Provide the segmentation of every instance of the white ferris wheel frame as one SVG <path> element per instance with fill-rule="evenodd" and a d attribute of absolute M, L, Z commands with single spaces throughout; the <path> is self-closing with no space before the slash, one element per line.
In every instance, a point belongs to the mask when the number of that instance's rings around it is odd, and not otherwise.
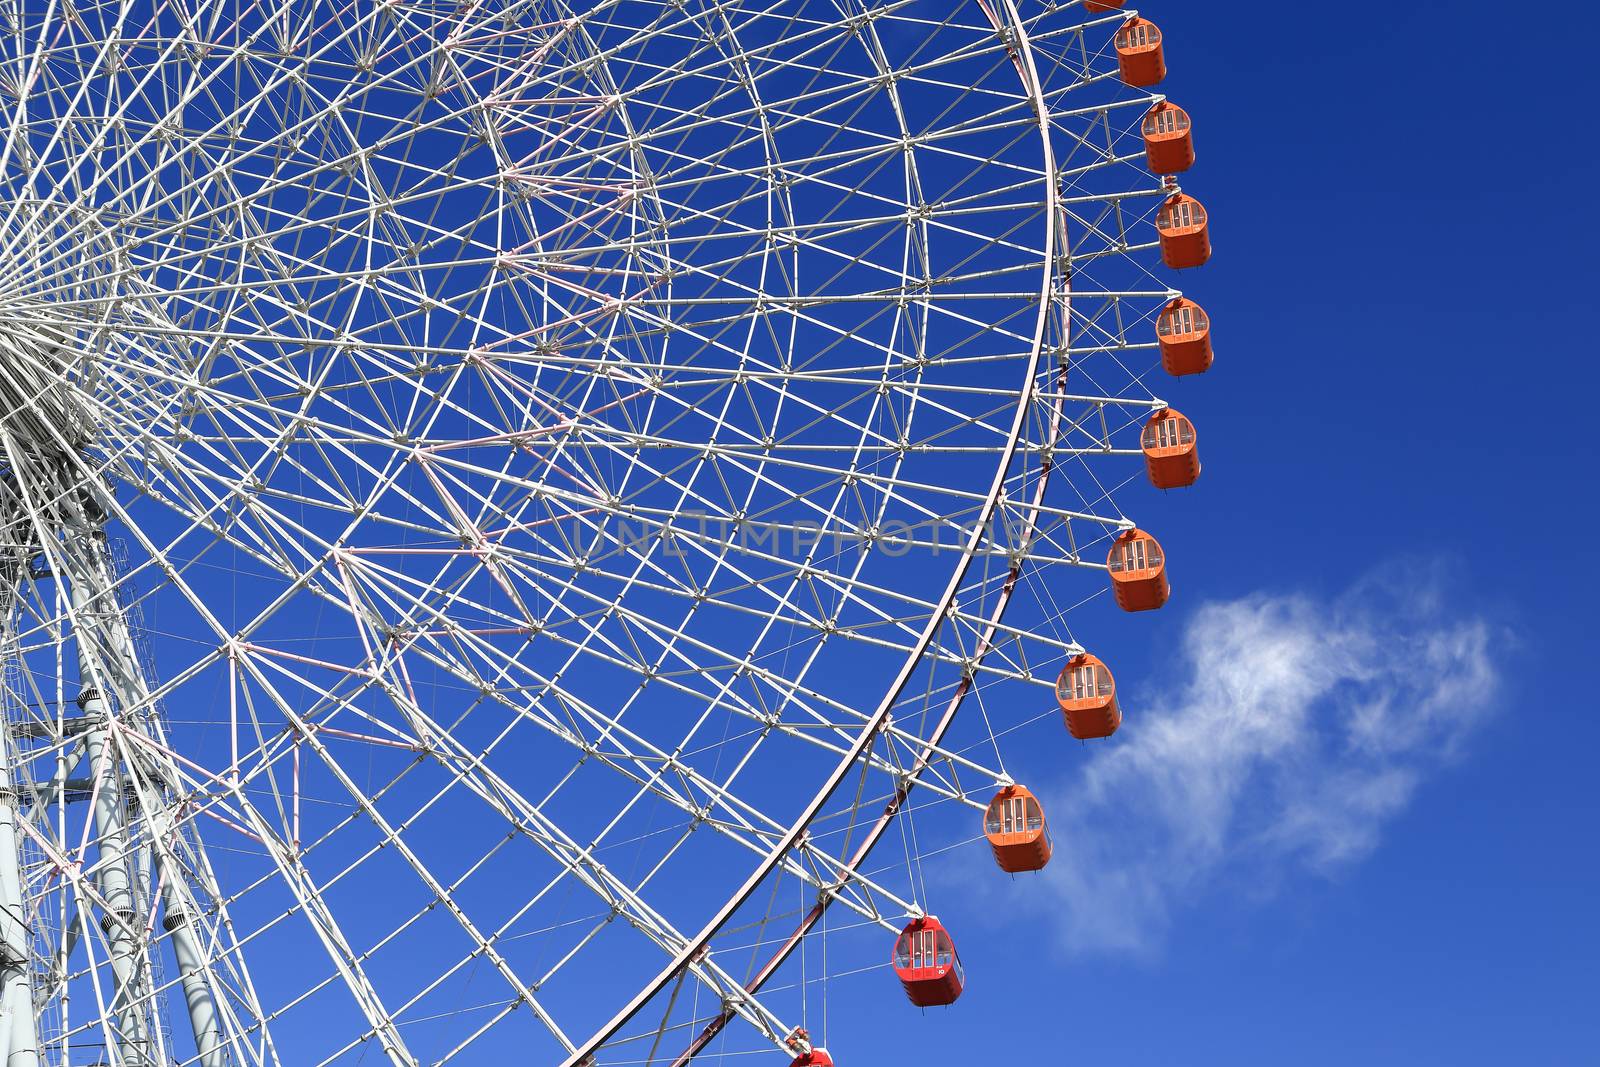
<path fill-rule="evenodd" d="M 514 967 L 499 957 L 492 937 L 477 930 L 470 916 L 458 910 L 456 917 L 515 990 L 567 1049 L 566 1067 L 579 1065 L 608 1043 L 641 1009 L 691 970 L 702 984 L 722 991 L 725 1005 L 701 1037 L 714 1036 L 735 1015 L 745 1017 L 778 1048 L 793 1048 L 794 1027 L 782 1022 L 755 994 L 811 928 L 808 917 L 753 978 L 741 985 L 706 956 L 709 946 L 753 893 L 779 870 L 816 883 L 819 910 L 839 901 L 855 907 L 844 891 L 847 885 L 914 914 L 917 905 L 858 869 L 896 816 L 907 793 L 919 783 L 969 806 L 983 807 L 962 791 L 923 780 L 933 761 L 982 770 L 994 781 L 1005 781 L 1005 773 L 988 771 L 966 754 L 940 747 L 942 739 L 981 672 L 1021 679 L 1022 673 L 986 665 L 1009 604 L 1043 520 L 1088 520 L 1118 531 L 1133 525 L 1124 517 L 1053 507 L 1044 501 L 1055 450 L 1062 432 L 1064 403 L 1070 400 L 1156 411 L 1166 406 L 1162 400 L 1068 394 L 1063 374 L 1053 392 L 1039 393 L 1037 386 L 1050 343 L 1051 314 L 1071 311 L 1066 256 L 1057 250 L 1057 225 L 1065 204 L 1051 147 L 1051 122 L 1058 114 L 1042 88 L 1026 23 L 1010 0 L 995 10 L 981 4 L 1000 39 L 1013 48 L 1021 84 L 1034 109 L 1044 157 L 1044 217 L 1041 284 L 1036 297 L 1037 311 L 1009 426 L 997 451 L 995 473 L 986 491 L 969 494 L 975 516 L 941 594 L 917 608 L 928 612 L 925 625 L 905 646 L 890 644 L 906 656 L 874 711 L 861 715 L 852 743 L 840 748 L 838 761 L 796 818 L 780 831 L 754 824 L 732 836 L 763 843 L 756 866 L 694 936 L 682 935 L 639 894 L 597 862 L 587 850 L 462 747 L 453 756 L 510 800 L 505 810 L 538 823 L 551 851 L 572 859 L 574 876 L 604 898 L 620 900 L 633 922 L 669 953 L 668 962 L 607 1022 L 581 1043 L 572 1040 L 543 1008 L 533 986 L 519 978 Z M 79 444 L 63 431 L 61 412 L 34 372 L 18 373 L 16 367 L 38 368 L 36 348 L 17 348 L 10 334 L 0 341 L 10 359 L 0 362 L 0 374 L 24 399 L 22 409 L 38 416 L 37 424 L 3 426 L 9 465 L 16 471 L 34 464 L 26 438 L 53 437 L 56 457 L 66 468 L 49 476 L 82 496 L 26 500 L 26 512 L 42 545 L 65 529 L 63 546 L 44 549 L 54 572 L 71 576 L 72 598 L 63 608 L 75 634 L 98 634 L 99 652 L 85 652 L 80 641 L 80 678 L 97 677 L 101 696 L 114 691 L 122 708 L 148 708 L 187 680 L 172 677 L 153 689 L 143 679 L 134 640 L 117 610 L 94 606 L 102 599 L 116 600 L 119 581 L 99 544 L 106 516 L 131 533 L 162 576 L 224 640 L 223 655 L 232 670 L 248 671 L 270 693 L 272 685 L 251 657 L 260 651 L 232 632 L 168 560 L 166 547 L 143 532 L 138 521 L 104 484 L 109 465 L 90 464 L 79 455 Z M 990 610 L 964 618 L 980 636 L 965 660 L 962 678 L 933 729 L 924 735 L 896 730 L 890 715 L 913 676 L 925 663 L 941 629 L 958 613 L 957 600 L 975 560 L 996 554 L 983 532 L 1004 504 L 1022 515 L 1020 548 L 1008 562 L 1008 573 Z M 391 1014 L 313 884 L 298 873 L 295 858 L 274 853 L 279 874 L 317 930 L 344 983 L 356 993 L 375 1037 L 395 1063 L 414 1062 Z M 852 770 L 871 766 L 894 771 L 898 782 L 894 800 L 850 857 L 832 858 L 806 839 L 831 797 Z M 102 729 L 85 729 L 85 749 L 90 766 L 153 760 L 163 768 L 166 784 L 202 782 L 235 796 L 238 814 L 254 812 L 241 789 L 238 754 L 224 773 L 209 770 L 166 745 L 159 729 L 152 737 L 107 721 Z M 163 882 L 171 937 L 182 975 L 169 985 L 182 986 L 191 1006 L 210 997 L 210 1020 L 194 1019 L 196 1035 L 244 1025 L 240 1019 L 217 1019 L 223 998 L 214 996 L 205 954 L 183 933 L 201 910 L 178 877 Z M 1046 440 L 1027 444 L 1041 456 L 1042 473 L 1021 503 L 1006 505 L 1012 465 L 1022 450 L 1033 405 L 1042 400 L 1051 411 Z M 11 800 L 0 804 L 0 889 L 10 907 L 22 908 L 21 873 L 3 859 L 16 856 L 16 833 L 32 834 L 28 821 L 18 819 L 14 786 L 2 785 Z M 118 892 L 66 854 L 52 857 L 80 897 L 108 917 L 128 911 L 113 899 Z M 385 822 L 369 801 L 364 809 L 440 901 L 450 907 L 451 891 L 410 851 L 399 829 Z M 102 789 L 107 780 L 95 774 L 89 804 L 106 812 L 97 848 L 118 855 L 116 817 Z M 111 922 L 107 933 L 112 961 L 138 957 L 136 924 Z M 871 751 L 886 735 L 912 748 L 911 767 L 891 768 Z M 321 756 L 319 735 L 338 735 L 300 719 L 286 702 L 279 709 L 308 747 Z M 430 721 L 413 696 L 408 705 L 420 733 L 448 751 L 453 746 L 447 730 Z M 131 788 L 143 791 L 140 810 L 160 810 L 160 779 L 135 777 Z M 732 812 L 744 803 L 709 779 L 695 777 L 693 782 Z M 834 882 L 817 880 L 793 859 L 798 853 L 825 858 Z M 178 846 L 158 833 L 150 838 L 165 864 L 179 864 Z M 1175 292 L 1131 290 L 1095 296 L 1169 299 Z M 270 849 L 274 830 L 261 822 L 244 828 Z M 102 1020 L 113 1008 L 99 991 L 98 970 L 90 959 Z M 226 897 L 212 874 L 205 884 L 206 895 L 218 902 Z M 89 699 L 79 701 L 88 718 L 108 716 Z M 197 1053 L 206 1067 L 225 1062 L 219 1051 Z M 1158 185 L 1121 196 L 1161 196 L 1166 189 Z M 334 279 L 356 283 L 370 276 L 357 269 Z M 862 911 L 881 925 L 889 925 L 875 907 Z M 53 852 L 55 843 L 35 836 L 33 845 Z M 688 1060 L 704 1043 L 699 1038 L 677 1062 Z M 1109 447 L 1095 450 L 1108 455 L 1138 452 Z M 240 963 L 241 985 L 250 989 L 249 973 Z M 1071 641 L 1055 643 L 1061 653 L 1077 649 Z M 1072 557 L 1072 565 L 1096 568 L 1098 564 Z M 1100 22 L 1120 22 L 1124 15 L 1115 12 Z M 297 776 L 300 758 L 298 742 L 293 752 Z M 352 617 L 363 615 L 352 595 Z M 20 972 L 14 967 L 9 980 L 15 986 Z M 94 620 L 99 614 L 111 618 L 104 626 Z M 82 941 L 92 953 L 92 937 Z M 323 756 L 330 768 L 339 762 Z"/>

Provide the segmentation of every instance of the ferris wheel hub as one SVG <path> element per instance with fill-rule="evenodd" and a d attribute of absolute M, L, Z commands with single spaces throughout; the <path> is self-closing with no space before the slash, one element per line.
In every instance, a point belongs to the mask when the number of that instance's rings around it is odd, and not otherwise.
<path fill-rule="evenodd" d="M 35 457 L 58 458 L 81 449 L 89 438 L 92 421 L 87 408 L 77 396 L 73 382 L 80 377 L 86 361 L 72 358 L 69 345 L 57 330 L 30 322 L 29 306 L 0 305 L 0 429 L 13 447 Z"/>

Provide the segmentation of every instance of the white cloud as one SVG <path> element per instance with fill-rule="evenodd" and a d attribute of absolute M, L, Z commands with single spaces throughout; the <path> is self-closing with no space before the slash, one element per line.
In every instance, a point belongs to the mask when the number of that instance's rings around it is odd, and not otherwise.
<path fill-rule="evenodd" d="M 1268 893 L 1290 876 L 1331 873 L 1371 853 L 1386 822 L 1405 808 L 1426 776 L 1458 752 L 1460 744 L 1492 707 L 1498 680 L 1489 626 L 1481 619 L 1451 617 L 1433 585 L 1395 568 L 1329 603 L 1302 596 L 1258 596 L 1200 607 L 1187 625 L 1173 691 L 1129 706 L 1123 730 L 1108 744 L 1093 747 L 1088 768 L 1049 805 L 1057 854 L 1045 873 L 1068 945 L 1074 951 L 1152 951 L 1197 898 L 1235 880 Z M 1142 689 L 1123 680 L 1123 691 Z"/>

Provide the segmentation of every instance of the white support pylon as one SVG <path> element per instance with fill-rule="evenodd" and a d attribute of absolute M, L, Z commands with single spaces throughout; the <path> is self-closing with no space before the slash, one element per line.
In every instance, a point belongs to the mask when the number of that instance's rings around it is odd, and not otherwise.
<path fill-rule="evenodd" d="M 102 528 L 91 520 L 89 526 L 71 529 L 64 555 L 70 562 L 70 591 L 76 615 L 80 680 L 86 685 L 78 703 L 91 724 L 85 734 L 87 761 L 94 780 L 94 820 L 101 851 L 98 882 L 108 910 L 100 922 L 107 936 L 116 983 L 122 1060 L 129 1067 L 156 1063 L 147 1014 L 153 997 L 147 944 L 141 944 L 140 911 L 150 903 L 138 901 L 130 877 L 130 840 L 127 805 L 129 788 L 118 755 L 110 749 L 109 708 L 102 686 L 114 690 L 119 708 L 134 707 L 145 699 L 129 626 L 118 606 Z M 228 1062 L 217 1009 L 189 903 L 177 885 L 184 874 L 162 856 L 163 927 L 170 936 L 179 974 L 179 983 L 201 1067 L 226 1067 Z M 140 818 L 149 818 L 148 804 L 140 803 Z"/>
<path fill-rule="evenodd" d="M 163 926 L 170 935 L 179 972 L 179 980 L 186 1007 L 192 1026 L 200 1067 L 227 1067 L 223 1036 L 211 990 L 206 978 L 203 956 L 187 902 L 181 899 L 175 882 L 180 873 L 171 868 L 176 865 L 163 863 L 163 900 L 165 911 Z"/>
<path fill-rule="evenodd" d="M 82 712 L 95 723 L 86 732 L 86 758 L 94 778 L 93 820 L 100 856 L 96 864 L 96 885 L 106 905 L 99 922 L 107 943 L 115 984 L 112 1009 L 123 1063 L 129 1067 L 145 1067 L 149 1062 L 149 1031 L 144 1018 L 145 998 L 141 954 L 135 927 L 138 913 L 127 866 L 128 844 L 125 785 L 119 762 L 110 750 L 106 702 L 97 690 L 90 688 L 78 697 Z M 89 667 L 80 634 L 80 671 Z"/>
<path fill-rule="evenodd" d="M 0 1048 L 4 1053 L 4 1067 L 38 1067 L 38 1041 L 31 977 L 31 937 L 21 889 L 21 868 L 16 821 L 18 799 L 12 767 L 12 749 L 7 731 L 0 724 L 0 1029 L 4 1035 Z"/>

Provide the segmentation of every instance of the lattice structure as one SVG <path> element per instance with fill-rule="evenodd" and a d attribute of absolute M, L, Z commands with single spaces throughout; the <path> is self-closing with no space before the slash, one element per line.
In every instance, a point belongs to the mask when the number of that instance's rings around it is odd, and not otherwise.
<path fill-rule="evenodd" d="M 708 1049 L 804 1055 L 812 1005 L 835 975 L 884 962 L 891 934 L 931 905 L 920 857 L 970 836 L 1006 775 L 1003 736 L 1053 709 L 1049 686 L 1078 644 L 1067 613 L 1107 589 L 1106 550 L 1132 523 L 1113 496 L 1142 473 L 1140 431 L 1163 403 L 1155 318 L 1176 295 L 1159 265 L 1156 214 L 1177 186 L 1147 172 L 1140 128 L 1157 95 L 1123 83 L 1112 41 L 1127 16 L 1104 6 L 839 0 L 543 2 L 18 0 L 5 6 L 0 85 L 10 117 L 0 152 L 0 634 L 6 716 L 0 763 L 0 1035 L 9 1065 L 398 1063 L 682 1063 Z"/>

